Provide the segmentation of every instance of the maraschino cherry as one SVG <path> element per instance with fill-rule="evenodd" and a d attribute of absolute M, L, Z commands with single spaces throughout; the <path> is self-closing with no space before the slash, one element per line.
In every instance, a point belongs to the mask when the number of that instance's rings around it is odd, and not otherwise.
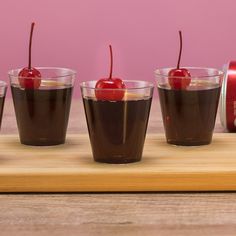
<path fill-rule="evenodd" d="M 95 88 L 96 86 L 95 94 L 97 99 L 100 100 L 118 101 L 123 99 L 124 95 L 125 84 L 123 82 L 120 78 L 114 78 L 112 77 L 113 67 L 113 56 L 112 47 L 113 46 L 109 45 L 110 53 L 110 73 L 108 78 L 102 78 L 99 80 L 97 82 Z"/>
<path fill-rule="evenodd" d="M 41 73 L 36 69 L 31 66 L 31 53 L 32 39 L 34 27 L 35 23 L 33 22 L 31 25 L 30 37 L 29 44 L 29 50 L 28 63 L 28 67 L 23 68 L 19 73 L 18 75 L 19 77 L 19 82 L 21 87 L 27 89 L 37 89 L 40 87 L 41 81 Z"/>
<path fill-rule="evenodd" d="M 180 63 L 182 51 L 182 33 L 183 32 L 179 31 L 180 43 L 180 48 L 178 60 L 177 66 L 176 68 L 169 71 L 168 76 L 169 83 L 172 89 L 186 89 L 189 85 L 191 82 L 191 76 L 190 72 L 186 69 L 184 68 L 180 68 Z"/>

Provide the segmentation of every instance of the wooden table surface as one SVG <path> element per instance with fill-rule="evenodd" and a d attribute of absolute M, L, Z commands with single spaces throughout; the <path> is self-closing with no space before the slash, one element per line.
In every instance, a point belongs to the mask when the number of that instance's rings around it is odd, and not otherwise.
<path fill-rule="evenodd" d="M 20 236 L 45 235 L 56 236 L 66 235 L 143 235 L 213 235 L 236 235 L 236 193 L 230 192 L 220 193 L 135 193 L 95 194 L 91 193 L 79 194 L 0 194 L 0 235 L 16 235 Z M 82 104 L 80 100 L 73 100 L 68 133 L 83 133 L 87 132 Z M 6 101 L 1 134 L 13 133 L 17 133 L 16 123 L 11 100 Z M 159 133 L 163 131 L 158 101 L 153 101 L 148 131 L 150 133 Z M 224 131 L 219 122 L 218 117 L 215 131 L 220 133 Z"/>

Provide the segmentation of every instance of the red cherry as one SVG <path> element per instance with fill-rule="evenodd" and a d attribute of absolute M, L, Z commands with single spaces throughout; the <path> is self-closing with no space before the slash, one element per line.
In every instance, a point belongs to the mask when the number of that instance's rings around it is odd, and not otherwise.
<path fill-rule="evenodd" d="M 173 69 L 169 71 L 168 76 L 169 83 L 172 89 L 186 89 L 189 85 L 191 82 L 191 76 L 190 72 L 186 69 L 184 68 L 180 68 L 182 69 Z"/>
<path fill-rule="evenodd" d="M 184 68 L 180 68 L 180 63 L 182 51 L 182 33 L 183 32 L 179 31 L 180 41 L 180 48 L 179 55 L 178 59 L 177 68 L 170 70 L 168 74 L 168 80 L 170 85 L 172 89 L 186 89 L 189 85 L 191 82 L 191 76 L 190 72 L 186 69 Z"/>
<path fill-rule="evenodd" d="M 19 82 L 21 87 L 27 89 L 38 89 L 40 87 L 41 81 L 40 76 L 41 78 L 41 73 L 36 69 L 31 67 L 31 69 L 30 69 L 27 67 L 20 71 L 18 75 L 19 77 Z"/>
<path fill-rule="evenodd" d="M 106 78 L 101 78 L 96 84 L 96 89 L 95 93 L 98 100 L 103 100 L 118 101 L 123 99 L 124 95 L 124 93 L 125 85 L 121 79 L 117 78 L 108 79 Z M 103 89 L 101 90 L 98 89 Z M 123 89 L 121 90 L 118 89 Z M 108 90 L 105 90 L 106 89 Z"/>
<path fill-rule="evenodd" d="M 111 45 L 109 45 L 110 53 L 110 62 L 111 60 L 110 67 L 110 71 L 109 78 L 101 78 L 101 79 L 97 81 L 95 88 L 96 88 L 95 93 L 97 99 L 100 100 L 118 101 L 123 99 L 125 91 L 124 90 L 126 87 L 122 79 L 118 78 L 112 78 L 113 64 L 113 56 L 112 49 Z"/>
<path fill-rule="evenodd" d="M 22 88 L 29 89 L 37 89 L 40 87 L 41 81 L 41 73 L 36 69 L 32 67 L 31 66 L 31 53 L 32 39 L 34 27 L 35 23 L 33 22 L 31 25 L 30 37 L 29 44 L 29 54 L 28 63 L 28 67 L 23 68 L 19 73 L 18 75 L 19 77 L 19 83 Z"/>

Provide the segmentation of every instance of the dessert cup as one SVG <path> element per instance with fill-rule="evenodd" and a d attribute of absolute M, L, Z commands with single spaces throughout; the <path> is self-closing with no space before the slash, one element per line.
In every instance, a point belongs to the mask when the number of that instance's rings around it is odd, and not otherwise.
<path fill-rule="evenodd" d="M 170 86 L 168 73 L 172 68 L 167 68 L 165 69 L 157 69 L 155 72 L 156 78 L 163 121 L 167 143 L 177 145 L 190 146 L 205 145 L 211 143 L 214 128 L 220 94 L 223 72 L 216 69 L 204 68 L 185 68 L 191 73 L 191 82 L 186 89 L 175 89 Z"/>
<path fill-rule="evenodd" d="M 95 87 L 97 81 L 89 81 L 81 83 L 81 89 L 86 117 L 88 130 L 93 154 L 94 160 L 98 162 L 109 163 L 117 163 L 121 164 L 126 163 L 136 162 L 141 160 L 148 122 L 152 99 L 153 90 L 153 86 L 151 83 L 143 81 L 124 81 L 126 88 L 122 89 L 109 89 L 105 88 L 99 89 Z M 118 94 L 123 92 L 124 96 L 122 100 L 117 100 L 117 101 L 97 99 L 95 94 L 104 94 L 104 95 L 113 93 L 113 92 Z"/>
<path fill-rule="evenodd" d="M 0 81 L 0 129 L 1 127 L 2 119 L 4 107 L 6 93 L 7 91 L 7 86 L 6 82 L 2 81 Z"/>
<path fill-rule="evenodd" d="M 63 144 L 65 141 L 71 103 L 72 93 L 76 72 L 72 70 L 63 68 L 51 68 L 43 67 L 41 68 L 37 68 L 41 74 L 41 83 L 39 88 L 26 88 L 22 87 L 19 81 L 23 79 L 26 81 L 33 78 L 20 78 L 18 76 L 20 69 L 11 70 L 9 73 L 12 94 L 17 123 L 21 143 L 26 145 L 45 146 Z"/>

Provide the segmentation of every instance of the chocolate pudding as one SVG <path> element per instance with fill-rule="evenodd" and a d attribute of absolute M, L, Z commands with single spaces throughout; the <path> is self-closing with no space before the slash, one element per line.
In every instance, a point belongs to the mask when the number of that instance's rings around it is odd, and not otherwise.
<path fill-rule="evenodd" d="M 220 88 L 219 84 L 210 83 L 204 84 L 194 83 L 185 90 L 178 90 L 172 89 L 167 85 L 164 87 L 158 87 L 159 96 L 162 113 L 163 121 L 165 129 L 167 141 L 168 143 L 178 145 L 191 146 L 209 144 L 212 139 L 212 134 L 215 124 L 215 120 L 217 112 L 218 102 L 220 94 Z"/>
<path fill-rule="evenodd" d="M 18 128 L 20 136 L 20 140 L 22 144 L 31 145 L 42 146 L 62 144 L 65 142 L 66 133 L 70 109 L 72 90 L 71 86 L 68 87 L 62 84 L 62 85 L 53 86 L 47 83 L 38 89 L 23 89 L 18 86 L 20 85 L 12 85 L 11 88 L 16 116 Z"/>
<path fill-rule="evenodd" d="M 94 98 L 85 97 L 83 100 L 86 116 L 91 144 L 94 158 L 96 162 L 115 163 L 127 163 L 140 161 L 142 155 L 148 121 L 152 98 L 148 97 L 139 98 L 131 95 L 120 101 L 114 101 L 98 100 Z"/>

